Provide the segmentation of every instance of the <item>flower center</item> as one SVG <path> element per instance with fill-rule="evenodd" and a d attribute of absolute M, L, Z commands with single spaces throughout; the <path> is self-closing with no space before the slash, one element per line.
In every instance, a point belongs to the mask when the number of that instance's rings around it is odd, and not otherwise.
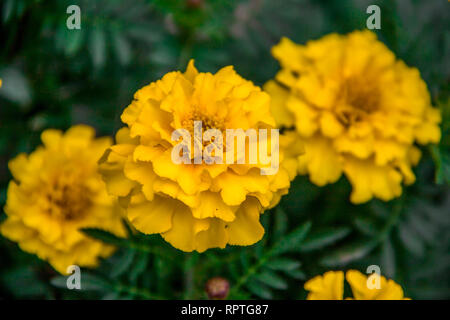
<path fill-rule="evenodd" d="M 65 220 L 76 220 L 82 218 L 86 209 L 91 205 L 91 191 L 77 181 L 71 181 L 74 179 L 63 179 L 66 177 L 60 177 L 56 179 L 47 192 L 48 207 L 48 211 L 51 216 Z"/>
<path fill-rule="evenodd" d="M 379 109 L 380 91 L 376 84 L 377 83 L 372 77 L 364 76 L 357 77 L 351 77 L 345 80 L 341 87 L 340 93 L 338 99 L 338 106 L 337 110 L 338 119 L 345 125 L 350 125 L 353 123 L 361 121 L 368 115 Z"/>
<path fill-rule="evenodd" d="M 217 116 L 213 115 L 207 115 L 203 112 L 196 109 L 190 113 L 182 123 L 182 127 L 190 131 L 192 136 L 194 132 L 194 121 L 202 121 L 202 128 L 203 132 L 210 129 L 217 129 L 223 132 L 225 130 L 224 125 L 224 121 Z"/>

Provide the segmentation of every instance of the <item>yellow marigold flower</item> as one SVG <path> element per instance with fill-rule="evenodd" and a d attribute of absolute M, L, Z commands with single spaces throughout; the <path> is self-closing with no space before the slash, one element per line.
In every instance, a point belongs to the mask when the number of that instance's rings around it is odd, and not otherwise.
<path fill-rule="evenodd" d="M 354 300 L 409 300 L 409 298 L 405 298 L 404 295 L 403 290 L 400 285 L 396 283 L 391 279 L 387 280 L 384 276 L 379 276 L 379 280 L 380 288 L 369 288 L 368 282 L 375 285 L 377 274 L 374 274 L 367 276 L 356 270 L 349 270 L 346 274 L 346 281 L 350 284 Z"/>
<path fill-rule="evenodd" d="M 286 193 L 296 173 L 296 164 L 291 161 L 283 161 L 283 155 L 280 150 L 280 167 L 275 175 L 260 175 L 260 164 L 206 164 L 203 160 L 199 163 L 175 164 L 170 156 L 177 142 L 172 140 L 173 131 L 183 128 L 192 132 L 195 121 L 201 121 L 204 129 L 217 129 L 223 132 L 227 129 L 274 128 L 274 120 L 270 112 L 270 96 L 252 83 L 242 78 L 229 66 L 220 70 L 215 74 L 198 72 L 191 60 L 185 73 L 179 71 L 166 74 L 163 78 L 144 87 L 135 93 L 133 102 L 124 110 L 121 119 L 127 126 L 117 131 L 116 142 L 105 154 L 100 161 L 100 170 L 110 193 L 119 197 L 119 202 L 126 208 L 129 221 L 138 230 L 146 234 L 159 234 L 176 248 L 189 252 L 195 250 L 201 252 L 214 247 L 224 248 L 226 244 L 237 245 L 251 245 L 263 238 L 264 230 L 259 221 L 260 215 L 264 210 L 277 204 L 281 196 Z M 280 137 L 280 149 L 292 143 L 288 138 Z"/>
<path fill-rule="evenodd" d="M 368 300 L 407 300 L 410 298 L 405 298 L 401 286 L 396 283 L 392 280 L 386 280 L 385 277 L 374 274 L 367 276 L 356 270 L 350 270 L 346 272 L 345 278 L 350 285 L 353 294 L 353 298 L 347 298 L 345 299 Z M 305 290 L 309 291 L 307 300 L 342 300 L 344 293 L 344 273 L 341 271 L 329 271 L 322 275 L 317 276 L 307 281 L 304 286 Z"/>
<path fill-rule="evenodd" d="M 97 171 L 97 161 L 112 142 L 109 137 L 94 139 L 95 132 L 93 128 L 83 125 L 78 125 L 71 128 L 64 134 L 58 130 L 48 129 L 41 134 L 42 145 L 28 156 L 22 153 L 8 163 L 14 179 L 10 182 L 7 193 L 7 201 L 4 209 L 7 217 L 0 227 L 0 231 L 2 235 L 18 243 L 22 250 L 36 254 L 40 258 L 47 261 L 59 272 L 65 274 L 68 266 L 73 264 L 92 268 L 98 264 L 98 258 L 110 255 L 113 251 L 113 247 L 83 235 L 79 229 L 89 227 L 101 228 L 121 236 L 124 232 L 120 217 L 120 208 L 116 205 L 115 199 L 107 194 L 104 183 Z"/>
<path fill-rule="evenodd" d="M 273 55 L 280 62 L 281 68 L 276 77 L 265 85 L 265 89 L 272 97 L 272 111 L 278 125 L 288 127 L 294 126 L 299 138 L 304 142 L 305 152 L 299 159 L 299 174 L 308 174 L 313 183 L 320 186 L 337 181 L 343 172 L 353 186 L 351 202 L 361 203 L 376 197 L 387 201 L 400 195 L 402 191 L 401 183 L 410 184 L 416 180 L 411 167 L 417 164 L 421 155 L 420 151 L 414 144 L 438 143 L 441 135 L 439 125 L 441 118 L 439 110 L 431 106 L 429 92 L 417 69 L 409 67 L 395 58 L 394 54 L 369 31 L 356 31 L 347 35 L 332 34 L 300 46 L 285 38 L 271 50 Z"/>
<path fill-rule="evenodd" d="M 344 292 L 344 273 L 341 271 L 329 271 L 321 275 L 317 276 L 307 281 L 304 286 L 305 290 L 309 291 L 307 298 L 307 300 L 342 300 Z"/>

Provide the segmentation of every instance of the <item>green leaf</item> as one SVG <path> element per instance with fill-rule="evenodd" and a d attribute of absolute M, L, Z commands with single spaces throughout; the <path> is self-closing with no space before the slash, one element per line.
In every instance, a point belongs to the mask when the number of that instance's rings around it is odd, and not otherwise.
<path fill-rule="evenodd" d="M 358 217 L 354 220 L 354 224 L 357 230 L 366 236 L 376 236 L 379 231 L 376 225 L 373 217 Z"/>
<path fill-rule="evenodd" d="M 283 290 L 287 288 L 288 286 L 287 284 L 281 277 L 274 273 L 269 271 L 264 271 L 263 273 L 254 275 L 254 279 L 255 279 L 273 288 Z"/>
<path fill-rule="evenodd" d="M 14 12 L 14 6 L 15 0 L 6 0 L 3 7 L 3 22 L 6 23 L 12 16 L 13 10 Z"/>
<path fill-rule="evenodd" d="M 305 280 L 306 278 L 306 277 L 305 273 L 297 269 L 293 270 L 284 270 L 283 272 L 289 276 L 295 279 L 300 280 Z"/>
<path fill-rule="evenodd" d="M 107 281 L 97 276 L 81 271 L 80 281 L 81 283 L 81 290 L 90 291 L 109 291 L 113 288 Z M 51 279 L 50 282 L 55 287 L 67 289 L 67 280 L 71 275 L 67 276 L 57 276 Z"/>
<path fill-rule="evenodd" d="M 0 286 L 11 293 L 18 298 L 22 298 L 40 297 L 44 298 L 49 291 L 46 285 L 39 276 L 32 268 L 28 266 L 23 267 L 19 266 L 13 270 L 3 271 L 0 275 Z"/>
<path fill-rule="evenodd" d="M 123 238 L 118 237 L 115 235 L 107 231 L 99 229 L 93 228 L 84 228 L 80 230 L 90 237 L 100 240 L 108 244 L 110 244 L 118 246 L 122 246 L 127 243 L 126 242 L 127 240 Z"/>
<path fill-rule="evenodd" d="M 304 238 L 305 238 L 311 227 L 311 222 L 307 222 L 300 226 L 292 232 L 278 241 L 272 248 L 269 255 L 277 255 L 288 252 L 298 250 Z"/>
<path fill-rule="evenodd" d="M 246 287 L 252 294 L 263 299 L 272 299 L 273 295 L 270 289 L 265 285 L 260 282 L 252 280 L 251 280 L 247 283 Z"/>
<path fill-rule="evenodd" d="M 111 284 L 106 280 L 95 275 L 84 272 L 82 272 L 81 275 L 81 290 L 92 291 L 110 291 L 112 288 Z"/>
<path fill-rule="evenodd" d="M 130 268 L 131 265 L 135 256 L 136 252 L 134 249 L 124 249 L 122 254 L 120 257 L 118 262 L 114 264 L 114 266 L 111 273 L 111 277 L 115 278 L 121 275 Z"/>
<path fill-rule="evenodd" d="M 105 34 L 103 30 L 98 27 L 94 28 L 90 38 L 89 47 L 94 67 L 99 68 L 103 66 L 105 62 L 106 58 L 106 45 Z"/>
<path fill-rule="evenodd" d="M 130 62 L 131 58 L 131 49 L 129 44 L 125 37 L 121 34 L 117 32 L 113 35 L 113 38 L 115 51 L 119 61 L 122 65 L 126 65 Z"/>
<path fill-rule="evenodd" d="M 67 277 L 63 276 L 57 276 L 50 279 L 50 283 L 55 287 L 60 288 L 67 289 L 67 281 L 68 275 Z"/>
<path fill-rule="evenodd" d="M 286 214 L 283 209 L 279 206 L 275 209 L 274 221 L 273 238 L 277 240 L 281 238 L 286 232 L 288 224 L 288 219 Z"/>
<path fill-rule="evenodd" d="M 148 264 L 148 254 L 144 252 L 138 252 L 137 256 L 136 261 L 133 265 L 129 275 L 130 281 L 134 282 L 145 270 Z"/>
<path fill-rule="evenodd" d="M 424 243 L 422 242 L 416 232 L 413 230 L 404 225 L 400 225 L 399 228 L 399 236 L 405 246 L 410 252 L 419 257 L 421 257 L 424 255 L 425 249 Z"/>
<path fill-rule="evenodd" d="M 244 272 L 248 269 L 250 265 L 249 256 L 246 250 L 242 250 L 239 256 Z"/>
<path fill-rule="evenodd" d="M 300 267 L 301 263 L 291 259 L 281 258 L 280 258 L 270 261 L 266 264 L 267 267 L 274 270 L 284 270 L 284 271 L 288 270 L 292 270 L 296 269 Z"/>
<path fill-rule="evenodd" d="M 311 232 L 309 235 L 301 245 L 301 251 L 305 252 L 319 249 L 334 243 L 344 238 L 350 233 L 351 229 L 347 227 L 338 227 L 336 228 L 328 228 L 320 230 L 315 232 Z"/>
<path fill-rule="evenodd" d="M 80 49 L 83 44 L 84 37 L 85 33 L 84 30 L 68 30 L 65 34 L 66 38 L 67 36 L 67 40 L 65 43 L 64 49 L 66 54 L 70 56 L 76 54 Z"/>
<path fill-rule="evenodd" d="M 380 266 L 383 271 L 384 275 L 390 278 L 394 278 L 395 277 L 396 265 L 396 259 L 394 249 L 391 242 L 390 238 L 388 237 L 383 243 L 383 244 L 381 252 L 381 264 Z"/>
<path fill-rule="evenodd" d="M 347 264 L 351 262 L 362 258 L 368 254 L 376 246 L 377 242 L 376 240 L 368 240 L 366 241 L 359 241 L 345 246 L 338 249 L 329 255 L 321 259 L 320 263 L 325 266 L 329 267 L 342 266 Z"/>

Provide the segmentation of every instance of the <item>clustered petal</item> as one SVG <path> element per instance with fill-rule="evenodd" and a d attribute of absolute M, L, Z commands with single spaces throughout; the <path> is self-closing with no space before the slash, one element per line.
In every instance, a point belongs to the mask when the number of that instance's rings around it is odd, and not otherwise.
<path fill-rule="evenodd" d="M 384 276 L 374 274 L 367 276 L 356 270 L 347 270 L 345 277 L 351 288 L 353 294 L 353 298 L 345 298 L 349 300 L 410 300 L 404 297 L 403 289 L 391 279 L 387 280 Z M 304 286 L 305 290 L 309 291 L 307 300 L 341 300 L 344 298 L 344 271 L 329 271 L 321 275 L 317 276 L 307 281 Z"/>
<path fill-rule="evenodd" d="M 265 166 L 258 160 L 256 164 L 218 163 L 208 164 L 204 162 L 175 163 L 172 158 L 172 152 L 179 142 L 172 140 L 173 130 L 184 129 L 193 134 L 195 121 L 202 121 L 202 129 L 217 129 L 225 135 L 225 129 L 274 129 L 275 122 L 271 114 L 269 96 L 258 87 L 238 75 L 231 66 L 223 68 L 215 74 L 198 72 L 191 60 L 185 72 L 170 72 L 161 79 L 146 86 L 135 93 L 133 102 L 125 109 L 121 117 L 126 126 L 117 132 L 115 145 L 108 149 L 100 161 L 100 169 L 110 194 L 117 196 L 121 204 L 126 208 L 128 219 L 136 229 L 146 234 L 159 234 L 175 247 L 184 251 L 203 251 L 215 247 L 225 248 L 226 244 L 237 245 L 251 245 L 262 238 L 265 230 L 260 223 L 260 213 L 278 203 L 282 195 L 287 193 L 291 180 L 295 177 L 297 164 L 291 159 L 285 161 L 280 149 L 280 165 L 278 172 L 272 175 L 262 175 L 260 169 Z M 280 137 L 280 148 L 293 143 L 286 137 Z M 231 152 L 224 147 L 224 153 Z M 209 146 L 203 145 L 203 150 Z"/>
<path fill-rule="evenodd" d="M 411 168 L 418 163 L 421 153 L 415 144 L 437 143 L 441 136 L 439 125 L 441 118 L 439 110 L 431 106 L 429 92 L 417 69 L 409 67 L 395 58 L 394 54 L 369 31 L 356 31 L 346 35 L 331 34 L 301 46 L 284 37 L 272 50 L 273 56 L 280 62 L 281 68 L 276 77 L 265 85 L 265 90 L 272 96 L 272 111 L 278 125 L 294 129 L 299 139 L 304 143 L 305 153 L 298 157 L 299 174 L 309 174 L 310 181 L 319 186 L 335 182 L 344 173 L 353 187 L 351 202 L 361 203 L 376 197 L 387 201 L 400 195 L 402 191 L 402 183 L 411 184 L 416 180 Z"/>
<path fill-rule="evenodd" d="M 4 210 L 8 217 L 0 226 L 0 231 L 2 235 L 18 243 L 22 250 L 38 255 L 41 259 L 46 260 L 59 272 L 65 274 L 69 265 L 76 265 L 90 267 L 98 266 L 98 257 L 107 257 L 113 252 L 114 248 L 101 242 L 87 237 L 78 229 L 83 228 L 99 228 L 120 235 L 124 234 L 121 218 L 121 211 L 114 198 L 107 194 L 104 183 L 97 170 L 97 161 L 112 142 L 109 137 L 94 139 L 95 132 L 93 128 L 83 125 L 76 125 L 63 134 L 60 130 L 47 129 L 41 135 L 42 145 L 29 155 L 21 154 L 9 162 L 9 167 L 14 179 L 10 182 L 7 193 L 7 202 Z"/>

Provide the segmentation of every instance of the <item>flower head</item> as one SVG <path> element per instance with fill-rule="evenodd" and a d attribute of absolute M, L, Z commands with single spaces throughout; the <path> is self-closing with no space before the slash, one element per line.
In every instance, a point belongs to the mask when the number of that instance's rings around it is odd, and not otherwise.
<path fill-rule="evenodd" d="M 396 283 L 392 280 L 386 280 L 385 277 L 375 274 L 367 276 L 356 270 L 347 270 L 345 277 L 351 288 L 353 295 L 353 299 L 360 300 L 408 300 L 404 296 L 401 286 Z M 344 275 L 343 271 L 329 271 L 324 274 L 317 276 L 307 281 L 304 286 L 305 290 L 309 291 L 307 300 L 342 300 L 344 295 Z"/>
<path fill-rule="evenodd" d="M 265 84 L 265 89 L 272 97 L 272 110 L 278 126 L 295 127 L 296 132 L 304 144 L 305 154 L 299 157 L 299 173 L 308 174 L 313 183 L 320 186 L 337 181 L 344 172 L 353 187 L 351 202 L 361 203 L 376 197 L 387 201 L 402 193 L 401 183 L 410 184 L 416 179 L 411 169 L 420 159 L 420 151 L 414 144 L 437 143 L 440 139 L 440 130 L 438 125 L 441 120 L 439 110 L 431 106 L 429 92 L 417 69 L 409 67 L 395 58 L 394 54 L 369 31 L 356 31 L 346 36 L 332 34 L 300 46 L 285 38 L 271 50 L 274 56 L 279 61 L 282 68 L 273 80 Z"/>
<path fill-rule="evenodd" d="M 259 158 L 257 162 L 231 163 L 220 161 L 208 163 L 197 157 L 190 146 L 198 147 L 203 153 L 218 141 L 210 139 L 209 144 L 197 140 L 188 143 L 187 161 L 179 163 L 173 160 L 173 155 L 178 153 L 179 140 L 173 139 L 173 131 L 182 130 L 191 136 L 195 136 L 195 131 L 212 129 L 224 134 L 227 129 L 257 130 L 274 128 L 274 120 L 270 112 L 269 96 L 258 87 L 238 75 L 231 66 L 223 68 L 215 74 L 198 72 L 191 60 L 185 73 L 171 71 L 161 79 L 146 86 L 136 92 L 133 102 L 124 110 L 121 119 L 127 126 L 117 131 L 116 142 L 102 157 L 100 168 L 109 192 L 118 197 L 121 204 L 126 208 L 128 219 L 140 231 L 147 234 L 159 234 L 175 247 L 184 251 L 202 251 L 214 247 L 224 248 L 226 244 L 239 245 L 251 245 L 262 238 L 264 230 L 259 221 L 260 214 L 266 209 L 274 206 L 287 191 L 291 179 L 295 176 L 296 164 L 284 160 L 280 150 L 280 167 L 276 174 L 262 175 L 260 169 L 264 167 Z M 234 148 L 229 148 L 229 141 L 223 141 L 223 154 L 233 153 Z M 288 142 L 282 137 L 279 143 L 282 149 Z M 245 150 L 249 150 L 253 145 L 246 139 Z M 254 140 L 254 144 L 261 150 L 260 140 Z M 244 158 L 248 161 L 248 152 Z"/>
<path fill-rule="evenodd" d="M 106 148 L 111 145 L 111 138 L 102 138 L 94 139 L 94 129 L 83 124 L 71 128 L 64 134 L 58 130 L 49 129 L 42 132 L 41 139 L 44 145 L 39 147 L 29 155 L 21 154 L 8 163 L 14 179 L 9 184 L 5 209 L 7 218 L 0 227 L 1 234 L 18 243 L 22 250 L 38 255 L 41 259 L 46 260 L 58 271 L 64 274 L 68 266 L 75 264 L 81 266 L 92 267 L 98 265 L 98 258 L 110 255 L 114 248 L 84 235 L 78 229 L 90 227 L 100 228 L 120 235 L 124 232 L 120 217 L 120 209 L 113 198 L 107 194 L 104 183 L 97 171 L 97 162 Z"/>
<path fill-rule="evenodd" d="M 385 277 L 374 274 L 367 276 L 356 270 L 349 270 L 346 274 L 346 281 L 350 284 L 354 300 L 404 300 L 410 298 L 405 298 L 402 287 L 391 279 L 387 280 Z M 376 278 L 379 277 L 379 289 L 376 288 Z M 372 285 L 372 288 L 369 287 L 368 283 Z"/>
<path fill-rule="evenodd" d="M 309 291 L 307 298 L 309 300 L 342 300 L 344 292 L 344 273 L 341 271 L 329 271 L 321 275 L 317 276 L 310 280 L 305 283 L 304 288 Z"/>

